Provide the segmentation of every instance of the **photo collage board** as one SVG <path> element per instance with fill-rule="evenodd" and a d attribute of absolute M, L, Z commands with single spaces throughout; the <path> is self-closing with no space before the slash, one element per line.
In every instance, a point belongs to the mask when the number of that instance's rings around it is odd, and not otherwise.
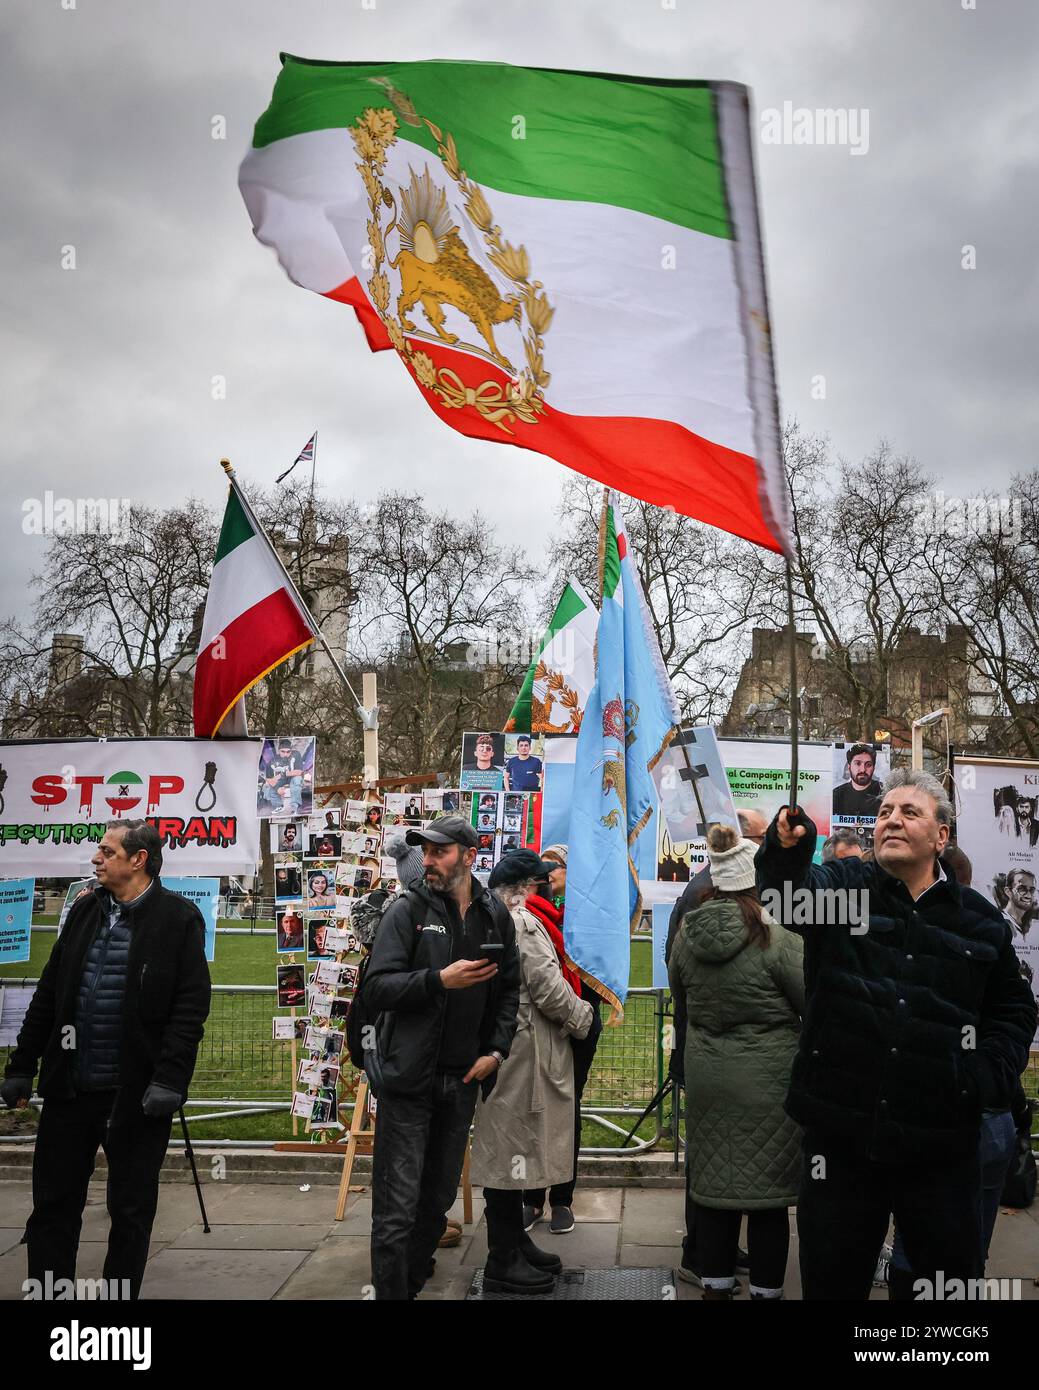
<path fill-rule="evenodd" d="M 307 1121 L 307 1132 L 344 1129 L 338 1111 L 356 1095 L 357 1077 L 345 1052 L 345 1027 L 367 943 L 361 921 L 371 919 L 365 899 L 375 890 L 399 892 L 397 859 L 385 850 L 409 829 L 422 827 L 445 815 L 461 815 L 474 826 L 482 844 L 473 870 L 483 882 L 502 853 L 514 848 L 539 846 L 540 795 L 439 789 L 368 795 L 333 807 L 314 808 L 308 817 L 269 816 L 274 870 L 275 941 L 278 1009 L 292 1012 L 273 1019 L 274 1038 L 297 1043 L 298 1060 L 291 1114 Z"/>

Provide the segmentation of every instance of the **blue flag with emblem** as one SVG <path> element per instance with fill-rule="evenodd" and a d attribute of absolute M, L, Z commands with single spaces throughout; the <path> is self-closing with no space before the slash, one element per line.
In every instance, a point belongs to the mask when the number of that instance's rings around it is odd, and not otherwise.
<path fill-rule="evenodd" d="M 564 936 L 567 953 L 586 981 L 614 1007 L 610 1022 L 620 1022 L 629 982 L 630 934 L 642 911 L 637 865 L 639 837 L 650 827 L 658 798 L 650 772 L 677 732 L 679 712 L 637 571 L 629 549 L 616 493 L 607 496 L 604 521 L 602 605 L 597 630 L 595 679 L 577 741 L 573 797 L 570 811 Z"/>

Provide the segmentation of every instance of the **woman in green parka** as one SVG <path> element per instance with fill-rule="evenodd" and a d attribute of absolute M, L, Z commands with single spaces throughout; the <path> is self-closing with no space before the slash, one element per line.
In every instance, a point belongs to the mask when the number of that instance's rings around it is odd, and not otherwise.
<path fill-rule="evenodd" d="M 706 1301 L 732 1299 L 741 1216 L 747 1212 L 751 1297 L 764 1299 L 781 1297 L 789 1244 L 788 1208 L 797 1203 L 801 1130 L 782 1108 L 799 1039 L 804 1000 L 802 939 L 771 920 L 757 897 L 754 861 L 757 846 L 726 826 L 715 826 L 707 837 L 712 886 L 697 908 L 685 916 L 676 937 L 669 964 L 671 991 L 685 995 L 688 1019 L 685 1055 L 689 1192 L 696 1209 L 697 1246 Z"/>

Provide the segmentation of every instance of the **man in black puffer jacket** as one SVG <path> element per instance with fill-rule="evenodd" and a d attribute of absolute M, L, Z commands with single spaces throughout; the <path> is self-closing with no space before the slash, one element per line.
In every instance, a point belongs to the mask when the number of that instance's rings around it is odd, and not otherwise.
<path fill-rule="evenodd" d="M 372 1179 L 372 1275 L 377 1300 L 414 1298 L 423 1286 L 457 1190 L 479 1088 L 488 1094 L 511 1048 L 519 1002 L 519 964 L 511 913 L 471 875 L 478 840 L 474 828 L 458 816 L 447 816 L 407 833 L 407 843 L 422 846 L 426 877 L 388 907 L 379 924 L 362 990 L 366 1008 L 379 1015 L 378 1046 L 366 1069 L 378 1089 Z"/>
<path fill-rule="evenodd" d="M 802 1286 L 805 1299 L 868 1299 L 877 1257 L 894 1213 L 916 1281 L 928 1280 L 934 1298 L 940 1270 L 946 1282 L 981 1277 L 979 1133 L 982 1111 L 1009 1108 L 1036 1026 L 1036 1004 L 1020 975 L 1008 927 L 995 905 L 945 874 L 938 860 L 947 842 L 952 810 L 941 783 L 927 773 L 898 771 L 886 782 L 876 824 L 873 864 L 852 857 L 813 867 L 816 828 L 807 818 L 782 810 L 769 828 L 757 862 L 763 905 L 804 937 L 807 1008 L 785 1108 L 806 1128 L 798 1221 Z"/>
<path fill-rule="evenodd" d="M 37 1066 L 43 1106 L 34 1155 L 33 1210 L 26 1227 L 29 1279 L 74 1279 L 81 1220 L 98 1146 L 104 1147 L 109 1167 L 108 1200 L 111 1228 L 104 1274 L 112 1297 L 140 1294 L 158 1196 L 159 1171 L 169 1140 L 172 1118 L 186 1096 L 210 1003 L 210 979 L 204 952 L 204 923 L 198 908 L 161 885 L 161 840 L 145 821 L 110 822 L 93 860 L 98 886 L 75 901 L 41 976 L 10 1059 L 0 1093 L 9 1108 L 29 1099 Z"/>

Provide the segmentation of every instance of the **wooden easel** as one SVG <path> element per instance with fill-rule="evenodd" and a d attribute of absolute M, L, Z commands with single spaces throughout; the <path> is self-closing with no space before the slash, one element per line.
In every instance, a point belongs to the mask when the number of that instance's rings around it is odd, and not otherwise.
<path fill-rule="evenodd" d="M 362 1129 L 367 1104 L 368 1086 L 367 1079 L 362 1075 L 359 1084 L 339 1188 L 334 1220 L 341 1221 L 344 1217 L 354 1162 L 357 1152 L 372 1154 L 375 1133 L 374 1117 L 370 1129 Z M 473 1221 L 472 1187 L 470 1177 L 470 1145 L 467 1139 L 462 1175 L 463 1219 L 465 1225 L 471 1225 Z M 362 1187 L 355 1187 L 354 1191 L 362 1191 Z"/>
<path fill-rule="evenodd" d="M 368 1086 L 366 1077 L 362 1074 L 359 1080 L 337 1199 L 335 1218 L 337 1222 L 342 1220 L 345 1212 L 354 1162 L 358 1151 L 368 1154 L 372 1154 L 374 1139 L 374 1121 L 371 1129 L 362 1129 L 364 1117 L 367 1108 Z"/>

